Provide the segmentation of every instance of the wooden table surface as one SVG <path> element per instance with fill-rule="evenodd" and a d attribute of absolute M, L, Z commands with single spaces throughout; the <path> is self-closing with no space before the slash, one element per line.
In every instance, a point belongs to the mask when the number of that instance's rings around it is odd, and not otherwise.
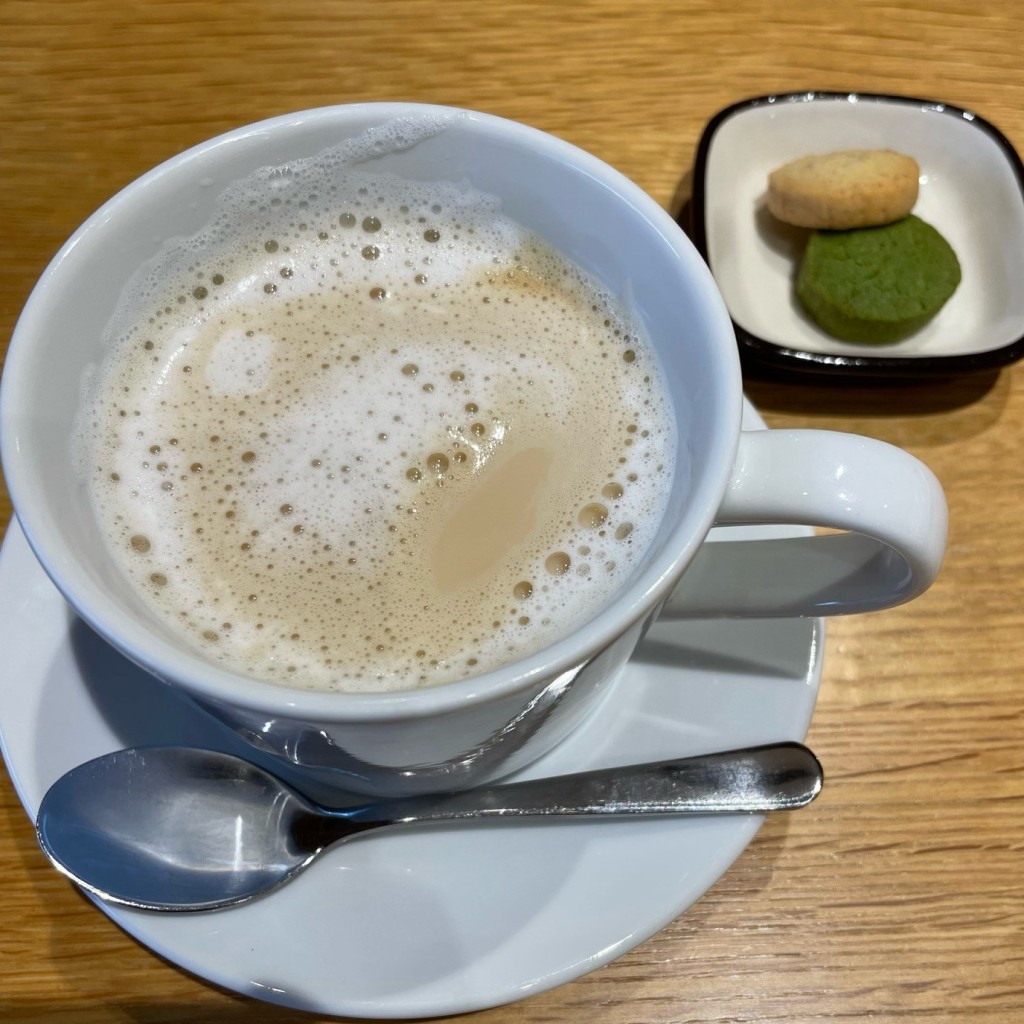
<path fill-rule="evenodd" d="M 794 818 L 770 820 L 738 862 L 698 904 L 656 936 L 609 966 L 557 989 L 478 1015 L 480 1022 L 635 1022 L 1016 1021 L 1024 1019 L 1024 756 L 1020 739 L 1024 701 L 1024 546 L 1020 524 L 1024 477 L 1024 366 L 960 382 L 896 388 L 838 388 L 748 381 L 748 393 L 772 426 L 820 426 L 857 431 L 900 444 L 928 462 L 946 487 L 952 518 L 947 561 L 937 585 L 910 606 L 829 624 L 821 695 L 808 739 L 827 767 L 828 783 L 820 800 Z M 390 98 L 459 104 L 525 121 L 591 150 L 669 206 L 691 162 L 702 126 L 719 108 L 748 95 L 805 89 L 890 92 L 944 100 L 986 116 L 1024 152 L 1024 7 L 1005 0 L 821 4 L 680 0 L 483 3 L 479 0 L 259 0 L 151 2 L 1 0 L 0 5 L 0 339 L 5 344 L 32 284 L 64 239 L 101 202 L 150 166 L 217 132 L 276 113 L 329 103 Z M 217 990 L 167 964 L 128 938 L 46 864 L 6 775 L 0 771 L 0 1018 L 8 1022 L 297 1022 L 314 1018 Z M 0 529 L 10 517 L 10 500 L 0 491 Z"/>

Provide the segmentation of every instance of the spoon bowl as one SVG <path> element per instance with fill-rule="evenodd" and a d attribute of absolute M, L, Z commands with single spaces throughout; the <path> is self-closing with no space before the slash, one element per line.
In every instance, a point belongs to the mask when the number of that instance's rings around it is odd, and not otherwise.
<path fill-rule="evenodd" d="M 110 753 L 72 769 L 48 789 L 35 820 L 38 842 L 58 871 L 103 900 L 142 909 L 170 911 L 212 910 L 251 900 L 289 881 L 327 847 L 370 830 L 426 822 L 560 818 L 566 816 L 605 817 L 755 813 L 796 808 L 811 802 L 822 787 L 822 768 L 812 753 L 799 743 L 780 744 L 488 787 L 448 794 L 381 801 L 334 810 L 315 805 L 272 774 L 243 759 L 220 752 L 183 747 L 134 748 Z"/>

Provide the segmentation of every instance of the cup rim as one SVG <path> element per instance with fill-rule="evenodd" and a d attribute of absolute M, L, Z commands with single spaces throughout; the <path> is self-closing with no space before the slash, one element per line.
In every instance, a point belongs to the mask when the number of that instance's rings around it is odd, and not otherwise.
<path fill-rule="evenodd" d="M 200 701 L 323 721 L 370 722 L 428 717 L 504 697 L 575 669 L 612 643 L 629 625 L 650 616 L 666 598 L 708 532 L 732 471 L 739 435 L 742 406 L 739 363 L 729 315 L 708 268 L 668 212 L 629 178 L 583 149 L 539 129 L 492 114 L 442 105 L 407 102 L 377 102 L 333 105 L 300 110 L 244 125 L 208 139 L 163 161 L 125 186 L 79 226 L 56 254 L 35 285 L 14 328 L 0 385 L 0 456 L 15 512 L 36 558 L 79 616 L 126 657 L 157 677 L 180 687 Z M 529 145 L 601 182 L 635 210 L 667 242 L 686 276 L 697 280 L 719 342 L 715 345 L 717 402 L 731 428 L 718 432 L 709 461 L 713 467 L 686 534 L 645 565 L 605 607 L 565 636 L 527 656 L 475 676 L 420 688 L 373 692 L 304 690 L 254 678 L 223 668 L 153 633 L 138 621 L 125 621 L 120 608 L 75 564 L 47 510 L 33 493 L 30 471 L 21 455 L 17 425 L 30 410 L 25 390 L 16 383 L 28 364 L 27 353 L 47 316 L 47 297 L 79 242 L 118 214 L 119 209 L 167 175 L 177 173 L 220 147 L 236 145 L 263 134 L 301 127 L 310 122 L 347 122 L 370 115 L 379 120 L 411 114 L 460 115 L 481 128 Z"/>

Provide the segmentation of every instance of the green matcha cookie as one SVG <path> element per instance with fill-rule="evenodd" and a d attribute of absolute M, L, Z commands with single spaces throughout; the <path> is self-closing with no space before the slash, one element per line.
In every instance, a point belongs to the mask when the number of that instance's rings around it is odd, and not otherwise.
<path fill-rule="evenodd" d="M 953 293 L 961 280 L 960 266 L 955 253 L 938 231 L 912 214 L 885 226 L 842 231 L 816 231 L 811 234 L 798 275 L 796 289 L 799 300 L 816 323 L 829 334 L 844 340 L 867 343 L 891 343 L 906 337 L 930 321 Z"/>

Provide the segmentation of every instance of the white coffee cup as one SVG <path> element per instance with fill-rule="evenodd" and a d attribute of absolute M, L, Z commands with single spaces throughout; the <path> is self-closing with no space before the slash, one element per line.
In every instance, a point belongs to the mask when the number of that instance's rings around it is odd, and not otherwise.
<path fill-rule="evenodd" d="M 409 104 L 360 104 L 300 112 L 241 128 L 176 156 L 125 188 L 82 226 L 56 256 L 30 297 L 13 336 L 0 390 L 0 429 L 5 472 L 19 520 L 43 567 L 81 617 L 129 659 L 183 692 L 262 752 L 316 782 L 351 791 L 391 794 L 464 787 L 519 769 L 557 744 L 594 708 L 655 616 L 813 616 L 868 611 L 901 603 L 923 593 L 938 573 L 946 540 L 946 507 L 940 486 L 927 468 L 903 450 L 866 438 L 816 430 L 741 431 L 742 383 L 730 319 L 708 270 L 672 219 L 638 187 L 595 158 L 542 132 L 489 115 Z M 476 677 L 431 688 L 376 694 L 306 692 L 236 675 L 167 637 L 113 564 L 73 465 L 70 442 L 87 369 L 101 361 L 103 333 L 127 281 L 171 237 L 193 234 L 206 224 L 218 193 L 255 169 L 307 157 L 394 118 L 436 117 L 447 122 L 441 131 L 380 159 L 381 169 L 421 180 L 462 180 L 501 199 L 505 212 L 574 260 L 633 308 L 664 366 L 677 423 L 680 458 L 668 507 L 654 542 L 630 580 L 599 613 L 549 648 Z M 789 539 L 704 543 L 712 525 L 802 523 L 842 532 Z"/>

